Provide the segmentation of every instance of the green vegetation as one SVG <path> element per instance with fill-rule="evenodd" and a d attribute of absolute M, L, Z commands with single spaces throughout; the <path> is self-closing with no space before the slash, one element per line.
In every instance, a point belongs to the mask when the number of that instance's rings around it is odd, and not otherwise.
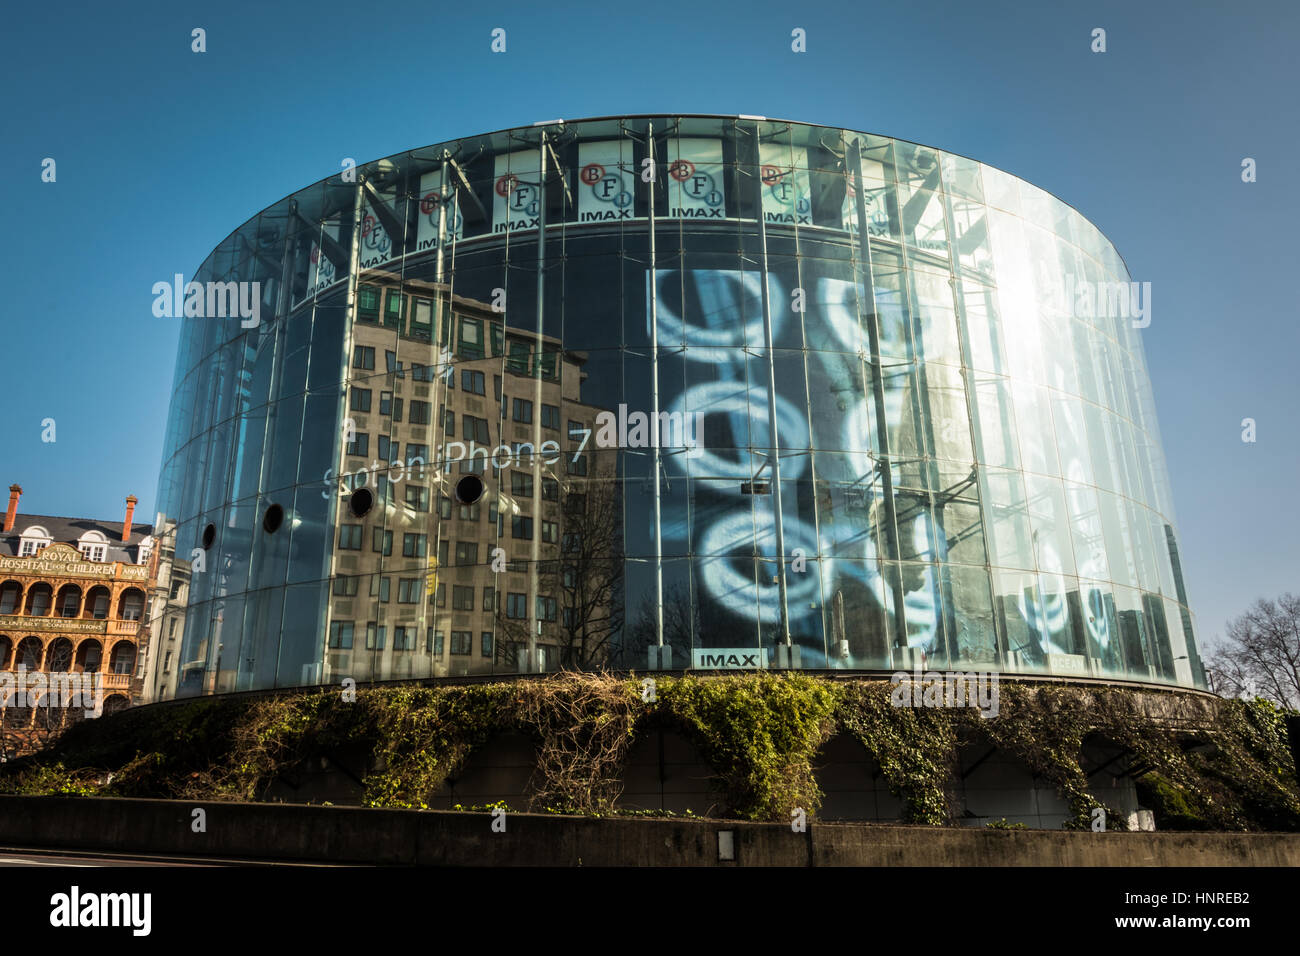
<path fill-rule="evenodd" d="M 639 677 L 565 673 L 536 679 L 465 685 L 403 685 L 343 692 L 195 699 L 128 711 L 75 725 L 47 750 L 0 767 L 0 793 L 212 800 L 277 800 L 326 765 L 343 768 L 357 780 L 366 807 L 426 809 L 448 778 L 455 777 L 473 752 L 501 733 L 524 734 L 538 751 L 529 807 L 540 812 L 630 816 L 673 816 L 664 811 L 631 811 L 617 807 L 628 752 L 637 740 L 661 728 L 682 734 L 713 770 L 723 814 L 745 820 L 788 822 L 797 808 L 814 818 L 823 798 L 816 781 L 817 753 L 840 732 L 861 743 L 902 805 L 904 823 L 952 825 L 957 809 L 955 770 L 960 747 L 996 748 L 1017 757 L 1038 777 L 1051 783 L 1071 807 L 1070 828 L 1087 829 L 1094 808 L 1106 808 L 1108 829 L 1123 828 L 1123 816 L 1093 796 L 1081 755 L 1086 740 L 1102 738 L 1129 751 L 1142 804 L 1153 809 L 1159 829 L 1300 830 L 1300 799 L 1282 711 L 1266 701 L 1217 700 L 1194 694 L 1003 682 L 998 715 L 988 720 L 971 708 L 894 708 L 884 680 L 834 680 L 811 674 L 657 677 L 655 701 L 642 702 Z"/>
<path fill-rule="evenodd" d="M 988 822 L 985 826 L 990 829 L 1011 830 L 1027 830 L 1028 826 L 1023 823 L 1013 823 L 1009 822 L 1004 818 Z"/>
<path fill-rule="evenodd" d="M 812 815 L 820 804 L 821 794 L 815 782 L 812 763 L 817 751 L 835 730 L 834 710 L 840 696 L 838 686 L 810 675 L 756 675 L 710 678 L 689 677 L 657 679 L 658 708 L 685 730 L 705 759 L 721 776 L 727 806 L 740 819 L 788 821 L 797 807 Z"/>
<path fill-rule="evenodd" d="M 957 758 L 957 724 L 950 710 L 896 707 L 890 703 L 889 685 L 883 682 L 860 681 L 844 685 L 838 716 L 843 728 L 862 744 L 877 762 L 892 793 L 903 802 L 903 822 L 934 825 L 950 823 L 955 813 L 955 801 L 950 789 Z"/>

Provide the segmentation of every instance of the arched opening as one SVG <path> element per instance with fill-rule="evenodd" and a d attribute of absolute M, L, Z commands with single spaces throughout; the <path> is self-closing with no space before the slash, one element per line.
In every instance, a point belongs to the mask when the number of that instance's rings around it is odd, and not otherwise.
<path fill-rule="evenodd" d="M 495 736 L 470 754 L 461 768 L 454 773 L 433 796 L 432 806 L 445 810 L 456 804 L 472 806 L 504 801 L 512 808 L 520 809 L 527 806 L 534 792 L 532 781 L 538 760 L 536 748 L 532 740 L 522 734 L 506 732 Z"/>
<path fill-rule="evenodd" d="M 0 726 L 6 729 L 15 730 L 28 729 L 32 721 L 32 708 L 26 705 L 25 695 L 19 698 L 16 691 L 9 700 L 7 706 L 0 710 Z"/>
<path fill-rule="evenodd" d="M 53 590 L 51 585 L 45 582 L 39 582 L 30 588 L 26 598 L 25 613 L 31 616 L 45 616 L 49 614 L 52 606 L 53 598 Z"/>
<path fill-rule="evenodd" d="M 74 618 L 78 616 L 81 610 L 82 590 L 78 585 L 69 583 L 60 588 L 56 605 L 58 616 L 66 618 Z"/>
<path fill-rule="evenodd" d="M 122 675 L 129 675 L 134 665 L 136 650 L 134 645 L 128 641 L 120 641 L 113 648 L 110 660 L 110 669 L 112 673 Z"/>
<path fill-rule="evenodd" d="M 82 642 L 77 649 L 76 656 L 76 669 L 81 672 L 94 673 L 101 669 L 103 652 L 102 644 L 96 639 L 89 639 Z"/>
<path fill-rule="evenodd" d="M 973 740 L 959 747 L 958 770 L 958 789 L 962 806 L 960 823 L 971 826 L 984 826 L 1004 820 L 1011 824 L 1022 823 L 1032 829 L 1061 829 L 1070 815 L 1069 807 L 1051 782 L 1037 775 L 1022 757 L 982 740 Z"/>
<path fill-rule="evenodd" d="M 0 585 L 0 614 L 15 614 L 22 603 L 22 586 L 17 581 L 9 580 Z"/>
<path fill-rule="evenodd" d="M 0 635 L 0 670 L 4 670 L 9 669 L 10 657 L 12 650 L 12 640 L 6 635 Z"/>
<path fill-rule="evenodd" d="M 62 702 L 56 693 L 46 692 L 35 704 L 32 723 L 38 731 L 52 732 L 61 729 L 64 725 L 68 712 L 68 708 L 61 706 Z"/>
<path fill-rule="evenodd" d="M 94 587 L 89 591 L 83 608 L 82 617 L 102 620 L 108 617 L 110 602 L 110 593 L 107 587 L 99 585 Z"/>
<path fill-rule="evenodd" d="M 70 671 L 73 657 L 73 645 L 69 639 L 61 637 L 53 641 L 48 647 L 46 670 L 52 672 L 65 672 Z"/>
<path fill-rule="evenodd" d="M 118 712 L 126 708 L 129 703 L 128 699 L 123 695 L 119 694 L 108 695 L 104 702 L 103 709 L 104 716 Z"/>
<path fill-rule="evenodd" d="M 1088 792 L 1105 805 L 1123 814 L 1128 825 L 1134 829 L 1152 828 L 1155 822 L 1149 811 L 1141 805 L 1142 801 L 1133 772 L 1138 762 L 1135 754 L 1127 747 L 1116 743 L 1102 734 L 1092 733 L 1081 742 L 1080 765 L 1088 779 Z"/>
<path fill-rule="evenodd" d="M 634 810 L 661 810 L 684 814 L 688 810 L 698 815 L 706 815 L 722 804 L 715 783 L 718 775 L 707 763 L 694 743 L 671 725 L 664 726 L 654 722 L 647 722 L 638 728 L 636 738 L 630 748 L 624 765 L 623 790 L 616 803 L 618 807 Z"/>
<path fill-rule="evenodd" d="M 121 595 L 118 602 L 118 619 L 128 621 L 140 621 L 144 606 L 144 594 L 139 588 L 128 588 Z"/>
<path fill-rule="evenodd" d="M 19 643 L 15 659 L 15 668 L 24 667 L 29 671 L 35 671 L 40 669 L 43 661 L 43 645 L 39 638 L 32 636 L 28 636 Z"/>
<path fill-rule="evenodd" d="M 821 820 L 865 821 L 874 822 L 899 822 L 902 818 L 902 802 L 891 791 L 878 763 L 865 746 L 850 734 L 840 733 L 825 742 L 812 762 L 817 782 L 824 795 L 817 817 Z"/>

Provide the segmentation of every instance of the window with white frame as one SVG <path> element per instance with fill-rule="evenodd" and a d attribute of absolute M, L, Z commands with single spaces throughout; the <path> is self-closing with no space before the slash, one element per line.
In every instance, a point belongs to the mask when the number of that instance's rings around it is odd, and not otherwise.
<path fill-rule="evenodd" d="M 19 557 L 35 556 L 43 549 L 52 543 L 52 538 L 44 528 L 39 526 L 31 526 L 21 535 Z"/>
<path fill-rule="evenodd" d="M 96 531 L 89 531 L 78 540 L 78 549 L 86 560 L 93 562 L 101 563 L 106 560 L 108 539 L 101 533 Z"/>

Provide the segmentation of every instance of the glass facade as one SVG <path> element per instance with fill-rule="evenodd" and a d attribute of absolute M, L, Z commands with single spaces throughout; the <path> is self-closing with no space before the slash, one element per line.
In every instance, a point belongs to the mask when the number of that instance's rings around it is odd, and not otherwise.
<path fill-rule="evenodd" d="M 291 195 L 238 228 L 201 265 L 181 335 L 159 492 L 160 532 L 174 561 L 165 621 L 179 661 L 154 687 L 158 697 L 328 682 L 581 668 L 761 666 L 850 669 L 962 668 L 1205 686 L 1181 575 L 1172 505 L 1127 269 L 1101 232 L 1058 198 L 999 170 L 927 147 L 858 132 L 744 117 L 640 116 L 536 126 L 454 141 L 379 160 Z M 214 315 L 212 284 L 236 283 L 247 306 L 233 316 Z"/>

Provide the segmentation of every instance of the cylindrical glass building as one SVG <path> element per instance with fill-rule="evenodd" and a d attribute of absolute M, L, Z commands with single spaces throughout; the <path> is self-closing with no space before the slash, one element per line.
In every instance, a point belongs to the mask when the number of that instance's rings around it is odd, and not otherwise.
<path fill-rule="evenodd" d="M 173 296 L 182 327 L 159 493 L 159 530 L 172 557 L 156 639 L 153 693 L 161 697 L 330 682 L 581 668 L 966 669 L 1205 686 L 1178 558 L 1172 503 L 1138 330 L 1145 321 L 1141 294 L 1112 245 L 1069 205 L 1008 173 L 932 148 L 864 133 L 754 117 L 639 116 L 544 124 L 441 143 L 347 170 L 276 203 L 231 234 Z"/>

